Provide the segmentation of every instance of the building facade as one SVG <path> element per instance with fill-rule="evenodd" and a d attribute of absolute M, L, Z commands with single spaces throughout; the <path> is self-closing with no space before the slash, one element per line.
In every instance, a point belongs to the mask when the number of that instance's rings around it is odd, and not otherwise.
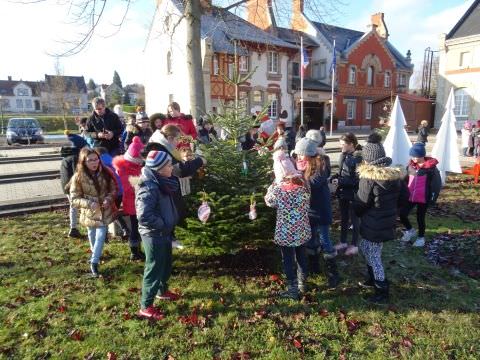
<path fill-rule="evenodd" d="M 33 113 L 41 111 L 41 96 L 40 91 L 41 83 L 32 81 L 14 80 L 9 76 L 7 80 L 0 80 L 0 86 L 1 106 L 3 112 L 24 113 Z"/>
<path fill-rule="evenodd" d="M 455 112 L 457 123 L 457 129 L 460 129 L 466 120 L 475 121 L 480 119 L 480 0 L 476 0 L 452 29 L 448 34 L 442 34 L 440 41 L 440 52 L 439 73 L 437 83 L 437 90 L 435 120 L 435 127 L 439 128 L 441 124 L 441 119 L 445 111 L 445 107 L 450 91 L 453 86 L 455 97 Z"/>

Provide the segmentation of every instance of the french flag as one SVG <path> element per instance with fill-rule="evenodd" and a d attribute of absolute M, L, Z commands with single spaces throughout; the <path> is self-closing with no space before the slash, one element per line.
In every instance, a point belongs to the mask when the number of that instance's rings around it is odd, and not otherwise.
<path fill-rule="evenodd" d="M 301 58 L 301 74 L 303 78 L 305 74 L 305 71 L 308 65 L 309 65 L 309 61 L 308 54 L 305 48 L 302 49 Z"/>

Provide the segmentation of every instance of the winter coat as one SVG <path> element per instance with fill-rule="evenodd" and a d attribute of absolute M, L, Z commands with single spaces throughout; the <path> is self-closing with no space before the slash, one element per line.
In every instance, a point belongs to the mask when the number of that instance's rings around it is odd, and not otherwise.
<path fill-rule="evenodd" d="M 160 142 L 149 142 L 145 148 L 143 153 L 146 155 L 149 151 L 154 150 L 165 151 L 171 156 L 174 169 L 173 174 L 179 184 L 178 178 L 186 178 L 194 175 L 203 164 L 202 158 L 198 157 L 192 160 L 184 161 L 180 161 L 176 149 L 172 149 L 172 148 L 165 138 L 161 133 L 156 131 L 156 133 Z M 178 186 L 178 191 L 174 192 L 173 196 L 179 217 L 181 221 L 186 215 L 186 205 L 181 193 L 180 184 Z"/>
<path fill-rule="evenodd" d="M 143 129 L 138 126 L 132 126 L 128 125 L 126 130 L 126 134 L 125 138 L 124 145 L 125 150 L 127 150 L 129 145 L 132 143 L 133 137 L 138 136 L 143 144 L 147 144 L 149 140 L 153 133 L 151 129 L 149 128 Z"/>
<path fill-rule="evenodd" d="M 61 152 L 62 160 L 60 168 L 60 175 L 61 185 L 64 192 L 67 196 L 70 192 L 69 188 L 70 184 L 70 180 L 75 172 L 78 160 L 79 150 L 69 147 L 62 147 Z"/>
<path fill-rule="evenodd" d="M 362 158 L 361 151 L 357 150 L 352 153 L 341 153 L 339 161 L 339 170 L 336 176 L 338 180 L 338 186 L 336 191 L 336 195 L 339 199 L 346 200 L 353 200 L 358 187 L 359 180 L 357 172 L 357 166 L 362 163 Z"/>
<path fill-rule="evenodd" d="M 258 134 L 253 135 L 253 137 L 249 132 L 245 134 L 241 142 L 242 151 L 243 150 L 251 150 L 257 143 L 258 138 Z"/>
<path fill-rule="evenodd" d="M 472 130 L 473 147 L 480 147 L 480 128 L 476 127 Z"/>
<path fill-rule="evenodd" d="M 97 227 L 106 226 L 115 220 L 117 213 L 117 209 L 115 204 L 115 200 L 117 195 L 117 188 L 113 173 L 107 179 L 103 176 L 97 175 L 100 189 L 100 193 L 96 190 L 93 179 L 86 175 L 81 176 L 80 184 L 77 180 L 80 176 L 79 173 L 75 173 L 71 180 L 70 193 L 73 206 L 80 209 L 80 216 L 79 220 L 82 225 L 86 227 Z M 109 205 L 106 209 L 102 208 L 103 200 L 107 200 Z M 100 205 L 97 209 L 92 210 L 92 201 Z"/>
<path fill-rule="evenodd" d="M 360 179 L 359 182 L 359 188 L 353 203 L 353 207 L 356 214 L 360 219 L 360 235 L 365 239 L 372 242 L 383 242 L 395 239 L 395 229 L 398 210 L 405 204 L 408 198 L 408 191 L 404 182 L 401 168 L 385 167 L 380 167 L 367 164 L 359 165 L 358 171 Z"/>
<path fill-rule="evenodd" d="M 173 193 L 178 191 L 178 179 L 162 177 L 149 168 L 144 167 L 138 182 L 135 204 L 139 227 L 139 232 L 142 237 L 142 241 L 151 244 L 164 244 L 172 241 L 174 228 L 178 222 L 179 218 L 173 197 Z M 133 177 L 132 182 L 137 181 Z"/>
<path fill-rule="evenodd" d="M 135 192 L 133 187 L 129 180 L 132 177 L 139 177 L 141 173 L 142 165 L 137 163 L 132 162 L 125 159 L 123 155 L 115 156 L 112 163 L 120 179 L 123 189 L 123 196 L 122 203 L 123 211 L 124 215 L 136 215 L 135 204 Z"/>
<path fill-rule="evenodd" d="M 274 243 L 280 246 L 296 247 L 304 244 L 311 239 L 311 229 L 308 216 L 308 212 L 310 205 L 310 195 L 306 187 L 283 183 L 281 184 L 272 184 L 268 189 L 265 199 L 266 205 L 277 209 L 277 214 Z"/>
<path fill-rule="evenodd" d="M 311 193 L 310 207 L 309 212 L 310 223 L 317 225 L 330 225 L 332 222 L 332 218 L 331 197 L 328 185 L 331 170 L 329 158 L 328 156 L 323 156 L 327 159 L 325 169 L 317 172 L 309 180 L 309 185 Z"/>
<path fill-rule="evenodd" d="M 417 142 L 421 142 L 424 143 L 428 142 L 428 138 L 429 132 L 427 127 L 422 126 L 418 129 Z"/>
<path fill-rule="evenodd" d="M 291 158 L 282 150 L 278 150 L 273 153 L 273 167 L 275 178 L 276 183 L 280 183 L 285 176 L 299 175 L 299 173 L 296 169 Z"/>
<path fill-rule="evenodd" d="M 470 144 L 471 132 L 471 130 L 468 130 L 464 128 L 462 128 L 461 131 L 461 136 L 462 148 L 467 148 L 472 147 L 474 146 Z"/>
<path fill-rule="evenodd" d="M 430 157 L 425 157 L 425 161 L 421 167 L 417 164 L 411 161 L 407 167 L 409 196 L 409 203 L 435 204 L 441 189 L 441 181 L 440 174 L 436 166 L 439 162 L 435 159 Z"/>
<path fill-rule="evenodd" d="M 103 117 L 99 117 L 94 111 L 87 122 L 86 130 L 93 139 L 94 147 L 103 147 L 107 149 L 110 153 L 116 150 L 120 149 L 120 141 L 119 139 L 122 133 L 123 129 L 122 123 L 117 115 L 113 112 L 106 108 Z M 109 140 L 102 138 L 98 138 L 98 133 L 106 130 L 113 131 L 113 137 Z"/>
<path fill-rule="evenodd" d="M 167 117 L 166 119 L 162 120 L 162 127 L 168 124 L 172 124 L 178 126 L 184 135 L 190 136 L 194 139 L 198 138 L 197 137 L 197 131 L 192 119 L 193 118 L 189 115 L 180 114 L 182 115 L 178 117 Z"/>
<path fill-rule="evenodd" d="M 216 130 L 212 127 L 210 130 L 210 131 L 203 127 L 199 130 L 198 134 L 199 136 L 198 138 L 201 143 L 206 144 L 210 143 L 212 140 L 213 139 L 217 139 L 217 134 Z"/>
<path fill-rule="evenodd" d="M 123 196 L 124 188 L 123 190 L 123 185 L 120 178 L 113 165 L 113 159 L 111 155 L 107 153 L 105 153 L 100 155 L 100 158 L 103 165 L 110 169 L 115 179 L 117 187 L 117 197 Z"/>

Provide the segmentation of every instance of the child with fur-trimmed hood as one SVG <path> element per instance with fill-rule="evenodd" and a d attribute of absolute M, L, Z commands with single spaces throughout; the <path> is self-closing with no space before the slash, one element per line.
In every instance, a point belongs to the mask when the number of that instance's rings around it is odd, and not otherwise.
<path fill-rule="evenodd" d="M 386 278 L 381 258 L 383 242 L 395 239 L 395 228 L 398 209 L 408 198 L 408 192 L 404 183 L 402 169 L 390 167 L 392 159 L 386 156 L 385 151 L 381 143 L 382 137 L 377 133 L 370 134 L 362 152 L 364 163 L 358 167 L 359 181 L 359 186 L 353 202 L 354 211 L 360 219 L 360 237 L 359 248 L 367 263 L 368 279 L 360 285 L 367 287 L 374 287 L 375 293 L 369 300 L 376 303 L 383 303 L 388 301 L 389 291 L 389 284 Z"/>

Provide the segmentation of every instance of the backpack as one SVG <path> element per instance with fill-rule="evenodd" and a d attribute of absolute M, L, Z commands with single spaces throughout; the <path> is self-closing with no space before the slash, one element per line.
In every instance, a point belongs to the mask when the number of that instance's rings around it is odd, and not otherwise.
<path fill-rule="evenodd" d="M 430 198 L 428 202 L 429 204 L 434 205 L 436 202 L 441 191 L 442 187 L 442 182 L 439 170 L 435 167 L 431 176 L 430 191 Z"/>

